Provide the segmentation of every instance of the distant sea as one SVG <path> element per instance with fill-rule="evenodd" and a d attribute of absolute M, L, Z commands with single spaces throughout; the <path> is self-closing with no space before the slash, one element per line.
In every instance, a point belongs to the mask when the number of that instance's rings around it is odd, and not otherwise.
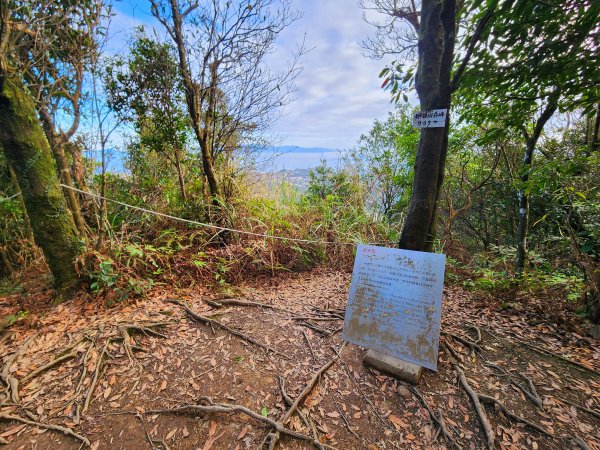
<path fill-rule="evenodd" d="M 259 164 L 257 166 L 257 170 L 265 172 L 277 172 L 282 170 L 309 169 L 316 167 L 324 160 L 329 167 L 338 168 L 344 155 L 344 151 L 340 151 L 328 148 L 279 147 L 276 148 L 262 152 Z"/>
<path fill-rule="evenodd" d="M 262 151 L 257 159 L 256 170 L 263 172 L 277 172 L 282 170 L 309 169 L 316 167 L 324 160 L 331 168 L 338 168 L 345 153 L 346 152 L 328 148 L 314 147 L 280 146 L 267 149 Z M 112 172 L 119 173 L 125 173 L 127 172 L 124 166 L 124 153 L 111 150 L 107 169 Z"/>

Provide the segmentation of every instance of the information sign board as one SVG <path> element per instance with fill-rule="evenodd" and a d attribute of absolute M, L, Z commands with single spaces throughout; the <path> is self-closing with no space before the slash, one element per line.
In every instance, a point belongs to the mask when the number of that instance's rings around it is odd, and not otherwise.
<path fill-rule="evenodd" d="M 435 110 L 419 112 L 415 113 L 413 117 L 413 126 L 416 128 L 429 128 L 444 127 L 446 122 L 447 109 L 437 109 Z"/>
<path fill-rule="evenodd" d="M 342 336 L 343 340 L 437 371 L 437 364 L 445 264 L 445 255 L 365 245 L 358 245 Z"/>

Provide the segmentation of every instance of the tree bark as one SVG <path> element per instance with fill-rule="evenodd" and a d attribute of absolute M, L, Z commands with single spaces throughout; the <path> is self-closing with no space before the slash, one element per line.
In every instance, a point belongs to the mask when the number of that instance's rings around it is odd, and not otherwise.
<path fill-rule="evenodd" d="M 179 65 L 182 77 L 188 111 L 196 137 L 200 147 L 203 169 L 210 191 L 212 202 L 215 206 L 219 206 L 220 189 L 218 183 L 211 151 L 209 147 L 210 142 L 207 127 L 202 125 L 202 113 L 201 109 L 204 92 L 200 92 L 201 86 L 194 82 L 191 74 L 187 57 L 182 28 L 182 16 L 179 10 L 179 5 L 177 0 L 170 0 L 171 10 L 173 23 L 172 32 L 172 37 L 174 40 L 177 48 L 179 59 Z"/>
<path fill-rule="evenodd" d="M 23 215 L 23 221 L 25 225 L 25 231 L 27 239 L 31 242 L 32 245 L 35 245 L 35 240 L 33 232 L 22 193 L 18 180 L 17 176 L 11 163 L 7 160 L 9 175 L 17 193 L 22 194 L 18 196 L 21 207 Z"/>
<path fill-rule="evenodd" d="M 419 61 L 415 85 L 420 101 L 421 110 L 426 111 L 434 109 L 449 109 L 451 97 L 451 81 L 450 77 L 456 32 L 456 4 L 454 0 L 423 0 L 419 33 Z M 412 250 L 429 251 L 433 250 L 437 204 L 443 181 L 448 142 L 448 129 L 449 119 L 447 115 L 445 127 L 422 129 L 415 163 L 413 187 L 411 201 L 398 247 Z"/>
<path fill-rule="evenodd" d="M 187 201 L 187 196 L 184 177 L 183 174 L 182 161 L 183 153 L 182 149 L 176 148 L 174 151 L 175 163 L 178 179 L 182 200 L 185 204 Z"/>
<path fill-rule="evenodd" d="M 59 181 L 67 186 L 73 187 L 73 181 L 71 175 L 71 168 L 65 153 L 63 144 L 59 138 L 55 136 L 51 130 L 47 129 L 46 135 L 55 158 L 59 174 Z M 77 196 L 76 192 L 71 189 L 63 188 L 63 192 L 71 213 L 77 230 L 79 235 L 82 239 L 86 239 L 86 225 L 81 212 L 81 208 Z M 52 126 L 49 123 L 48 128 Z"/>
<path fill-rule="evenodd" d="M 81 246 L 72 217 L 66 210 L 66 203 L 58 180 L 50 147 L 38 119 L 34 102 L 20 78 L 0 76 L 0 141 L 7 160 L 12 164 L 20 185 L 27 212 L 31 221 L 35 240 L 42 249 L 48 265 L 54 276 L 56 288 L 61 295 L 69 295 L 76 286 L 78 277 L 75 268 L 75 261 L 81 250 Z"/>

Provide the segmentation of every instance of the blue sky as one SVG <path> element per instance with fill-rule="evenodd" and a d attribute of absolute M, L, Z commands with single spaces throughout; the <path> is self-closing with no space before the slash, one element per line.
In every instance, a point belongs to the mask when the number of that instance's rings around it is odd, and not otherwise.
<path fill-rule="evenodd" d="M 371 27 L 361 19 L 362 12 L 355 0 L 292 0 L 292 6 L 303 13 L 303 17 L 282 32 L 274 53 L 269 56 L 269 65 L 276 68 L 289 59 L 289 56 L 306 35 L 306 48 L 314 48 L 302 59 L 303 71 L 297 79 L 296 100 L 285 108 L 284 116 L 275 124 L 273 130 L 278 139 L 278 144 L 343 149 L 353 147 L 361 134 L 368 132 L 375 118 L 383 119 L 393 107 L 389 102 L 389 93 L 380 90 L 381 80 L 377 77 L 385 63 L 365 57 L 359 43 L 372 32 Z M 149 13 L 149 1 L 139 0 L 122 0 L 115 3 L 114 8 L 116 14 L 112 21 L 109 51 L 123 53 L 128 37 L 137 25 L 155 26 L 160 36 L 164 33 Z"/>

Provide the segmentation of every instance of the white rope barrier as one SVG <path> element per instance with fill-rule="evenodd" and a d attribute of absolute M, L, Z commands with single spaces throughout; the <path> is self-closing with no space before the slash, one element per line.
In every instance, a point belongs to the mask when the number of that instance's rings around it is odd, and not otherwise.
<path fill-rule="evenodd" d="M 138 211 L 173 220 L 209 228 L 220 231 L 227 231 L 245 235 L 270 239 L 306 243 L 340 245 L 358 245 L 354 242 L 344 242 L 304 239 L 270 235 L 225 227 L 200 222 L 182 218 L 159 212 L 132 205 L 102 196 L 91 192 L 87 192 L 71 186 L 60 184 L 64 188 L 69 189 L 94 198 L 100 199 Z M 378 242 L 380 243 L 364 243 L 368 245 L 388 245 L 389 243 Z"/>

